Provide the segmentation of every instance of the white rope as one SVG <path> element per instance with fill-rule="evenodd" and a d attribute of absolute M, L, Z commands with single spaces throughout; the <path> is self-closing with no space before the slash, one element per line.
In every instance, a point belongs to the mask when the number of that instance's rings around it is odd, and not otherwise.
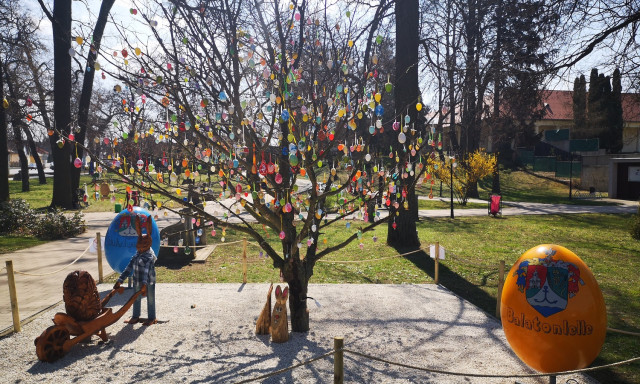
<path fill-rule="evenodd" d="M 17 271 L 14 271 L 14 273 L 27 276 L 44 276 L 54 274 L 59 272 L 67 268 L 75 263 L 81 258 L 83 257 L 93 244 L 90 244 L 77 258 L 70 263 L 59 269 L 55 271 L 50 272 L 41 274 L 35 274 Z"/>

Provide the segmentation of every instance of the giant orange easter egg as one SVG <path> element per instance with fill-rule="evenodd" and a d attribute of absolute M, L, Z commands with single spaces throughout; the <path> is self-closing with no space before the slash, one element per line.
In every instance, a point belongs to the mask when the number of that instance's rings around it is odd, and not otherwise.
<path fill-rule="evenodd" d="M 590 365 L 598 355 L 604 342 L 607 325 L 606 309 L 602 293 L 591 271 L 579 257 L 568 249 L 558 245 L 544 244 L 533 248 L 524 253 L 512 267 L 505 281 L 501 298 L 501 319 L 506 337 L 512 349 L 523 362 L 537 371 L 548 373 L 584 368 Z"/>

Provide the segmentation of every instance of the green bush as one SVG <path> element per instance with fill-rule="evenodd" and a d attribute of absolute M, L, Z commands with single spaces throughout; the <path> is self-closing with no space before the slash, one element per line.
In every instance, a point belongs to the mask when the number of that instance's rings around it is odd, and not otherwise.
<path fill-rule="evenodd" d="M 18 199 L 0 203 L 0 233 L 4 234 L 13 233 L 17 233 L 28 234 L 32 226 L 35 221 L 36 215 L 25 200 L 19 199 Z"/>
<path fill-rule="evenodd" d="M 631 234 L 632 237 L 637 240 L 640 240 L 640 207 L 639 205 L 638 212 L 638 213 L 632 217 Z"/>
<path fill-rule="evenodd" d="M 41 239 L 50 240 L 72 237 L 84 232 L 86 228 L 82 214 L 79 212 L 74 213 L 73 216 L 66 216 L 61 209 L 54 209 L 42 215 L 39 215 L 37 220 L 31 228 L 31 233 L 35 236 Z"/>

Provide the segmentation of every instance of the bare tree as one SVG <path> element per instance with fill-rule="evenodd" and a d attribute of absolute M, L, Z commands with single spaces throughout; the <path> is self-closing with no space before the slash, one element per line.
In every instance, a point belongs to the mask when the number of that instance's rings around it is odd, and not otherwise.
<path fill-rule="evenodd" d="M 312 5 L 306 1 L 288 3 L 239 0 L 224 2 L 206 1 L 202 2 L 176 1 L 169 5 L 159 2 L 136 7 L 136 18 L 149 26 L 149 38 L 138 31 L 134 34 L 119 26 L 124 46 L 111 49 L 110 63 L 120 68 L 116 75 L 123 84 L 116 87 L 126 104 L 138 106 L 145 100 L 145 115 L 132 126 L 137 134 L 160 145 L 169 144 L 173 150 L 168 175 L 147 173 L 144 166 L 125 169 L 142 159 L 121 157 L 103 167 L 122 174 L 125 180 L 146 192 L 150 201 L 172 202 L 212 225 L 246 233 L 259 243 L 291 288 L 290 306 L 293 331 L 308 331 L 309 319 L 306 303 L 309 282 L 316 262 L 326 255 L 338 250 L 390 218 L 378 216 L 372 201 L 385 191 L 385 205 L 394 207 L 394 212 L 406 210 L 403 190 L 387 194 L 388 181 L 412 172 L 417 178 L 422 171 L 418 152 L 407 155 L 399 167 L 395 159 L 372 152 L 371 141 L 384 130 L 399 135 L 392 127 L 392 122 L 383 122 L 384 108 L 381 103 L 390 74 L 384 74 L 375 57 L 381 43 L 377 30 L 390 9 L 390 2 L 350 5 L 347 11 L 329 3 Z M 194 182 L 204 172 L 223 185 L 222 200 L 216 197 L 213 213 L 190 200 L 202 200 L 213 185 L 199 185 L 199 192 L 186 197 L 174 191 L 185 181 Z M 347 218 L 361 218 L 358 231 L 323 249 L 319 248 L 324 228 Z M 276 250 L 266 241 L 268 233 L 276 233 L 281 240 L 281 250 Z M 416 144 L 419 136 L 409 130 L 405 133 L 407 146 Z M 125 117 L 131 118 L 136 108 L 127 110 Z M 139 140 L 136 147 L 141 148 L 145 140 Z M 410 106 L 416 111 L 414 97 Z"/>

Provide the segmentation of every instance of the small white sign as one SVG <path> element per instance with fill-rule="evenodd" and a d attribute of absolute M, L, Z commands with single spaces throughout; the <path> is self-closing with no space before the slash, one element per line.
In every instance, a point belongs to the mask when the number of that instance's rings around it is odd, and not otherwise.
<path fill-rule="evenodd" d="M 97 253 L 97 242 L 95 237 L 89 239 L 90 246 L 89 251 L 91 253 Z M 101 236 L 101 247 L 104 251 L 105 238 L 104 236 Z"/>
<path fill-rule="evenodd" d="M 630 166 L 628 169 L 628 181 L 631 182 L 640 182 L 640 167 L 638 166 Z"/>
<path fill-rule="evenodd" d="M 445 258 L 445 250 L 440 244 L 439 249 L 439 258 L 440 260 L 444 260 Z M 433 259 L 435 259 L 435 255 L 436 253 L 435 248 L 435 244 L 431 244 L 433 245 L 430 245 L 430 257 Z"/>

